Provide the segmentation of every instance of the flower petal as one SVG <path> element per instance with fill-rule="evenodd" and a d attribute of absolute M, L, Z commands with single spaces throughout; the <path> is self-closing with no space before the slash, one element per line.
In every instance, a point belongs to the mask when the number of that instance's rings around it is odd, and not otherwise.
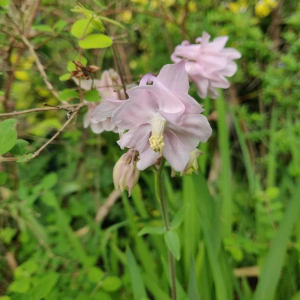
<path fill-rule="evenodd" d="M 185 66 L 186 62 L 187 61 L 183 60 L 179 62 L 178 63 L 165 65 L 161 70 L 158 76 L 157 77 L 163 84 L 171 90 L 175 92 L 187 93 L 189 89 L 189 85 L 188 76 L 185 70 Z"/>
<path fill-rule="evenodd" d="M 111 117 L 114 111 L 124 103 L 124 100 L 117 100 L 107 99 L 103 99 L 102 101 L 94 110 L 91 117 L 92 118 L 92 122 L 97 122 L 106 120 L 106 118 Z"/>
<path fill-rule="evenodd" d="M 150 143 L 149 146 L 145 148 L 145 150 L 139 153 L 139 157 L 140 159 L 137 163 L 137 168 L 140 170 L 144 170 L 150 166 L 154 164 L 155 164 L 159 157 L 159 153 L 155 152 L 150 148 Z"/>
<path fill-rule="evenodd" d="M 190 157 L 189 152 L 185 147 L 178 137 L 171 131 L 166 130 L 164 134 L 164 141 L 165 145 L 163 149 L 163 155 L 170 164 L 173 169 L 178 172 L 183 171 L 188 162 Z"/>

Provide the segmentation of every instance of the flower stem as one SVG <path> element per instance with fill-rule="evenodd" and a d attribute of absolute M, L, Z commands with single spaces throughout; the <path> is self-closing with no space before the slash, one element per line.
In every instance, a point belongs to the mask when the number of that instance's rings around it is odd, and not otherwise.
<path fill-rule="evenodd" d="M 170 231 L 170 224 L 168 214 L 167 202 L 165 196 L 163 187 L 163 183 L 162 172 L 164 167 L 165 161 L 163 157 L 160 163 L 159 169 L 155 174 L 155 189 L 156 197 L 159 202 L 161 205 L 162 217 L 166 231 Z M 176 275 L 175 262 L 173 254 L 168 250 L 169 264 L 171 280 L 171 290 L 172 300 L 176 300 L 177 299 L 176 290 Z"/>

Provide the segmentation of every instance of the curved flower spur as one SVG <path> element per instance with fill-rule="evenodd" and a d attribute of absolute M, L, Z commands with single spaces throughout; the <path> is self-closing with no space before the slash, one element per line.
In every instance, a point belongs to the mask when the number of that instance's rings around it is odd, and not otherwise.
<path fill-rule="evenodd" d="M 174 171 L 183 171 L 189 162 L 190 152 L 196 148 L 200 142 L 206 142 L 212 132 L 211 128 L 206 117 L 201 114 L 204 110 L 188 93 L 189 87 L 188 76 L 185 70 L 185 66 L 186 62 L 184 60 L 176 64 L 164 66 L 157 77 L 151 74 L 145 75 L 140 82 L 139 86 L 129 89 L 127 92 L 129 99 L 123 102 L 112 114 L 112 121 L 118 128 L 119 132 L 123 133 L 118 143 L 122 149 L 129 148 L 139 151 L 139 160 L 137 163 L 137 168 L 143 170 L 156 163 L 161 156 L 165 157 Z M 149 85 L 150 81 L 154 84 Z"/>

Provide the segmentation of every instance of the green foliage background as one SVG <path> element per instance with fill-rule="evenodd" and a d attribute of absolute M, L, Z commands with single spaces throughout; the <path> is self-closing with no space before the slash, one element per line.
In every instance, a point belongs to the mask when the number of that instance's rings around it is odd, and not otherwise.
<path fill-rule="evenodd" d="M 182 223 L 176 230 L 180 238 L 180 259 L 177 263 L 178 300 L 207 300 L 295 300 L 300 298 L 300 224 L 299 220 L 300 132 L 299 110 L 300 80 L 300 5 L 294 0 L 280 1 L 273 11 L 267 9 L 264 18 L 258 13 L 256 1 L 194 1 L 174 0 L 97 1 L 81 1 L 86 8 L 122 23 L 126 29 L 106 23 L 109 34 L 116 37 L 116 43 L 126 83 L 138 82 L 142 75 L 150 72 L 156 75 L 164 64 L 171 63 L 170 56 L 175 46 L 185 39 L 193 40 L 205 30 L 213 36 L 229 35 L 228 45 L 237 49 L 242 53 L 237 74 L 231 80 L 233 85 L 216 100 L 200 100 L 192 84 L 190 93 L 203 104 L 214 131 L 212 138 L 199 148 L 206 154 L 199 157 L 200 174 L 170 180 L 170 167 L 165 170 L 164 176 L 171 220 L 184 203 L 188 208 Z M 95 220 L 97 213 L 113 196 L 112 169 L 122 152 L 116 144 L 117 135 L 109 132 L 97 135 L 82 127 L 82 114 L 62 134 L 37 157 L 27 162 L 2 162 L 0 166 L 0 292 L 3 300 L 75 299 L 128 300 L 170 300 L 169 289 L 168 259 L 163 237 L 155 234 L 139 236 L 138 231 L 147 226 L 162 227 L 159 205 L 155 199 L 152 170 L 144 171 L 130 198 L 124 193 L 109 209 L 108 215 L 99 222 Z M 58 77 L 68 73 L 68 63 L 78 57 L 78 42 L 70 33 L 71 26 L 79 17 L 70 10 L 78 3 L 71 1 L 42 0 L 30 31 L 31 40 L 51 82 L 60 93 L 60 99 L 78 104 L 78 93 L 75 84 Z M 8 9 L 15 9 L 25 16 L 31 5 L 22 8 L 22 1 L 3 1 L 0 17 L 0 95 L 3 112 L 41 107 L 43 103 L 60 105 L 59 101 L 48 91 L 29 52 L 25 49 L 17 66 L 9 99 L 4 102 L 8 79 L 22 43 L 14 34 L 6 13 Z M 16 116 L 18 137 L 28 142 L 27 151 L 31 154 L 56 132 L 67 119 L 64 111 L 51 111 Z M 90 64 L 98 65 L 103 70 L 114 66 L 112 51 L 108 49 L 84 50 L 83 55 Z M 27 21 L 25 17 L 18 26 L 25 27 Z M 268 6 L 268 0 L 258 2 Z"/>

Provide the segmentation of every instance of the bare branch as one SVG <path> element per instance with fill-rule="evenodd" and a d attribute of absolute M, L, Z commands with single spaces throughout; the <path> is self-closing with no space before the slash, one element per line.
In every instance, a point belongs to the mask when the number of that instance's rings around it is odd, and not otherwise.
<path fill-rule="evenodd" d="M 46 85 L 49 90 L 54 96 L 54 97 L 58 98 L 59 96 L 58 92 L 56 91 L 50 82 L 42 64 L 41 63 L 34 49 L 34 48 L 27 38 L 23 35 L 22 34 L 21 38 L 24 43 L 28 48 L 31 54 L 34 58 L 36 65 Z"/>
<path fill-rule="evenodd" d="M 77 107 L 80 104 L 75 104 L 73 105 L 67 105 L 54 107 L 42 108 L 37 108 L 20 111 L 15 111 L 13 112 L 0 114 L 0 117 L 5 117 L 19 115 L 35 112 L 46 111 L 65 109 Z"/>

